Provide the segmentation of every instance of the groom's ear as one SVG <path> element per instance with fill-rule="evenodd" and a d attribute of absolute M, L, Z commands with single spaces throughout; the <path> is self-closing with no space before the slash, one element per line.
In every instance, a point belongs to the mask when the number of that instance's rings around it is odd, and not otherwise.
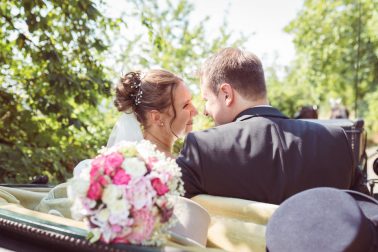
<path fill-rule="evenodd" d="M 234 91 L 230 84 L 226 83 L 222 83 L 220 86 L 220 95 L 223 96 L 224 100 L 225 100 L 225 104 L 226 106 L 230 106 L 234 100 Z"/>

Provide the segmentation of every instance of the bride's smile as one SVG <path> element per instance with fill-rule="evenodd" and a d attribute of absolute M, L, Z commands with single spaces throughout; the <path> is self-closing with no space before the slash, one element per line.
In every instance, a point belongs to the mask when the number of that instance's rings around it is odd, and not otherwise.
<path fill-rule="evenodd" d="M 182 136 L 191 131 L 193 122 L 193 117 L 198 114 L 196 109 L 192 103 L 192 97 L 188 88 L 182 81 L 177 87 L 174 93 L 174 107 L 176 116 L 172 124 L 172 129 L 173 133 L 178 136 Z"/>
<path fill-rule="evenodd" d="M 180 81 L 173 90 L 172 95 L 172 105 L 167 109 L 161 112 L 154 111 L 150 111 L 149 115 L 150 127 L 146 128 L 144 132 L 144 138 L 156 144 L 158 149 L 170 156 L 171 154 L 171 148 L 174 142 L 177 138 L 186 134 L 192 130 L 193 118 L 198 113 L 192 102 L 192 97 L 189 90 L 184 82 Z"/>

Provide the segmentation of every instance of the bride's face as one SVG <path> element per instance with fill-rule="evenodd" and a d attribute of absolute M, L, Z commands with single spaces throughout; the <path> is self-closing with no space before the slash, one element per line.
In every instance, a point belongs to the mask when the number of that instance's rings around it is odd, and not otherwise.
<path fill-rule="evenodd" d="M 172 123 L 171 129 L 175 135 L 180 136 L 184 135 L 192 130 L 193 121 L 193 117 L 198 114 L 196 109 L 192 103 L 192 97 L 190 92 L 187 86 L 181 81 L 174 91 L 174 103 L 173 105 L 176 111 L 176 117 Z M 172 107 L 169 110 L 169 119 L 168 125 L 172 119 L 174 115 Z"/>

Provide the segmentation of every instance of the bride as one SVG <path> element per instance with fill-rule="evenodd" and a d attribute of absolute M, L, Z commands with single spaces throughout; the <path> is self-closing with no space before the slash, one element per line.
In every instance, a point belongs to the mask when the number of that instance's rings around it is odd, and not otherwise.
<path fill-rule="evenodd" d="M 119 112 L 124 112 L 116 124 L 112 132 L 108 141 L 107 148 L 122 140 L 137 141 L 143 138 L 151 142 L 156 145 L 158 150 L 164 153 L 167 157 L 172 157 L 172 147 L 175 140 L 179 137 L 192 130 L 193 118 L 198 112 L 193 105 L 191 94 L 182 79 L 172 73 L 165 70 L 151 70 L 144 75 L 139 72 L 129 72 L 122 78 L 116 88 L 116 94 L 114 103 Z"/>
<path fill-rule="evenodd" d="M 114 104 L 118 110 L 123 113 L 116 123 L 108 140 L 107 147 L 111 147 L 121 141 L 138 141 L 144 139 L 148 140 L 156 145 L 157 150 L 161 151 L 168 157 L 173 157 L 172 152 L 172 148 L 175 140 L 179 137 L 184 135 L 192 130 L 193 118 L 198 113 L 192 102 L 192 97 L 190 91 L 181 78 L 170 72 L 165 70 L 151 70 L 143 74 L 139 71 L 126 73 L 121 79 L 116 88 Z M 91 161 L 87 159 L 79 163 L 74 169 L 74 176 L 78 174 Z"/>
<path fill-rule="evenodd" d="M 179 137 L 184 135 L 192 130 L 193 118 L 198 113 L 192 102 L 192 97 L 189 90 L 181 78 L 166 70 L 150 70 L 144 75 L 139 72 L 130 72 L 123 76 L 117 85 L 114 103 L 117 109 L 123 113 L 116 123 L 108 140 L 107 147 L 111 147 L 122 141 L 138 141 L 144 139 L 149 141 L 156 145 L 157 150 L 161 151 L 168 157 L 173 158 L 172 149 L 175 140 Z M 202 207 L 188 199 L 180 198 L 176 204 L 180 205 L 184 211 L 179 211 L 176 215 L 178 218 L 178 222 L 171 230 L 170 234 L 172 239 L 177 242 L 184 244 L 205 246 L 207 234 L 207 227 L 210 221 L 209 215 Z M 91 160 L 87 159 L 79 163 L 74 169 L 74 176 L 78 176 L 80 172 L 86 165 L 90 165 Z M 196 216 L 197 221 L 193 220 L 194 216 Z"/>

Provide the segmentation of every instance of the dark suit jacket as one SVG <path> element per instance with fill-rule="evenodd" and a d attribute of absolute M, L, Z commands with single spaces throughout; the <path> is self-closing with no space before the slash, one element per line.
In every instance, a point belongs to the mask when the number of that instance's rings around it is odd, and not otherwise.
<path fill-rule="evenodd" d="M 342 128 L 321 125 L 316 123 L 293 119 L 289 119 L 276 109 L 271 107 L 255 107 L 244 111 L 238 115 L 234 122 L 223 125 L 203 131 L 188 134 L 182 151 L 177 160 L 178 165 L 182 168 L 184 186 L 187 198 L 200 194 L 206 194 L 252 200 L 276 204 L 280 203 L 292 195 L 307 189 L 317 187 L 333 187 L 343 189 L 354 189 L 360 181 L 361 176 L 356 177 L 352 152 L 346 134 Z"/>

